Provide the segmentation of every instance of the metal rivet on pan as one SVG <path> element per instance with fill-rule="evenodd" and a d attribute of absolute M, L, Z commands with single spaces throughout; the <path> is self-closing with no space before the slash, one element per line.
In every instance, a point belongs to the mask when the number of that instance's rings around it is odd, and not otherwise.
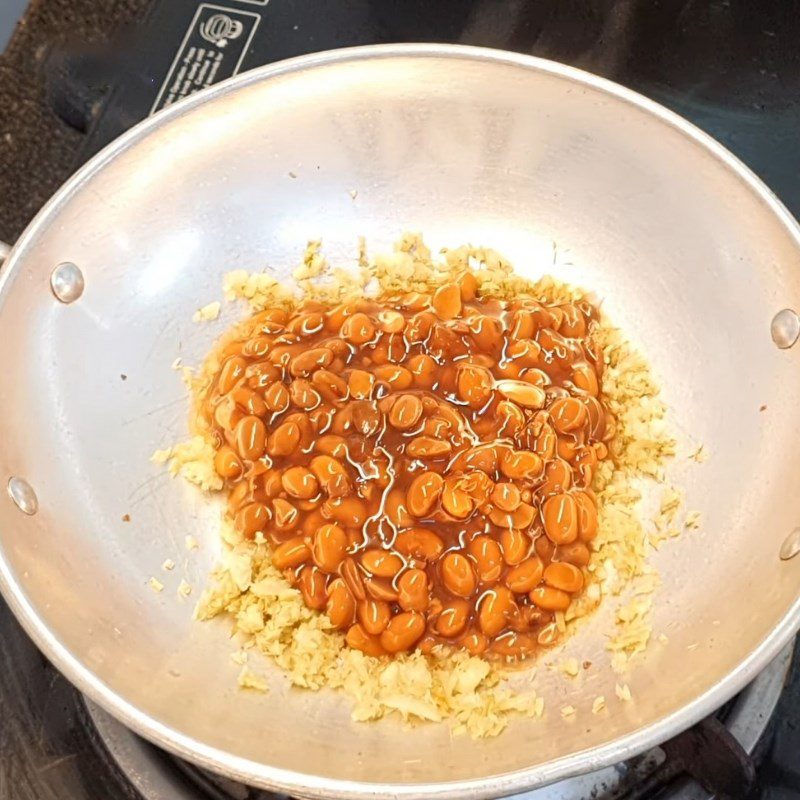
<path fill-rule="evenodd" d="M 85 286 L 84 278 L 80 269 L 74 264 L 70 262 L 63 262 L 54 269 L 51 275 L 50 283 L 53 293 L 57 299 L 63 303 L 68 304 L 77 300 L 83 293 Z"/>
<path fill-rule="evenodd" d="M 773 341 L 779 348 L 784 349 L 792 347 L 800 336 L 800 317 L 796 312 L 791 309 L 783 309 L 774 316 L 771 325 L 771 334 Z"/>
<path fill-rule="evenodd" d="M 782 561 L 791 559 L 800 553 L 800 527 L 793 530 L 786 538 L 781 546 L 779 554 Z"/>
<path fill-rule="evenodd" d="M 7 489 L 9 495 L 13 501 L 22 512 L 28 515 L 33 515 L 37 513 L 38 509 L 38 499 L 35 492 L 28 482 L 21 478 L 17 477 L 11 477 L 8 482 Z"/>

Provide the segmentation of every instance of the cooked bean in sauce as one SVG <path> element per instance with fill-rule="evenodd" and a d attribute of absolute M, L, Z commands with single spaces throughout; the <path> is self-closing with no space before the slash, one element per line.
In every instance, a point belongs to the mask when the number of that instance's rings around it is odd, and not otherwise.
<path fill-rule="evenodd" d="M 215 468 L 228 487 L 228 504 L 235 526 L 249 539 L 261 534 L 271 545 L 273 563 L 301 593 L 305 604 L 326 614 L 351 646 L 375 657 L 445 644 L 509 660 L 521 660 L 557 639 L 556 618 L 584 588 L 597 522 L 597 501 L 591 487 L 597 464 L 605 458 L 615 425 L 601 395 L 602 357 L 591 340 L 599 312 L 588 301 L 546 306 L 529 299 L 507 301 L 476 299 L 473 275 L 467 274 L 431 293 L 359 300 L 334 307 L 308 301 L 291 313 L 275 308 L 253 315 L 237 338 L 222 345 L 220 368 L 200 407 L 201 423 L 210 430 L 217 449 Z"/>

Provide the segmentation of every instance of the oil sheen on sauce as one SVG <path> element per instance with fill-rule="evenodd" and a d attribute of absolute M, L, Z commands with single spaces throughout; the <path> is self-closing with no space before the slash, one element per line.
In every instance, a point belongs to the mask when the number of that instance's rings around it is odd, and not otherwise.
<path fill-rule="evenodd" d="M 508 301 L 478 299 L 474 277 L 469 272 L 431 293 L 359 300 L 333 307 L 309 301 L 293 310 L 269 309 L 255 315 L 219 346 L 220 367 L 200 406 L 198 423 L 211 435 L 217 450 L 215 467 L 226 482 L 229 509 L 237 528 L 249 539 L 262 535 L 272 548 L 272 560 L 313 609 L 326 613 L 350 646 L 376 656 L 448 645 L 509 660 L 521 660 L 559 638 L 556 618 L 585 587 L 592 543 L 597 531 L 597 504 L 591 485 L 598 462 L 606 458 L 615 423 L 601 396 L 602 358 L 591 337 L 599 313 L 588 301 L 546 306 L 531 299 Z"/>

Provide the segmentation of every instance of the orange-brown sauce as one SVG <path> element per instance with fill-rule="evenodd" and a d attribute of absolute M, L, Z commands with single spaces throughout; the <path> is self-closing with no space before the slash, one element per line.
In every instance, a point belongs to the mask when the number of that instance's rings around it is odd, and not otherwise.
<path fill-rule="evenodd" d="M 446 643 L 477 652 L 519 660 L 557 638 L 556 617 L 584 587 L 592 540 L 597 533 L 597 507 L 591 485 L 597 462 L 607 457 L 614 424 L 601 396 L 602 357 L 591 342 L 598 311 L 588 302 L 547 307 L 531 300 L 505 301 L 476 299 L 474 278 L 468 273 L 432 293 L 362 300 L 331 308 L 309 301 L 290 313 L 277 308 L 256 314 L 222 350 L 222 365 L 200 407 L 200 418 L 217 446 L 215 465 L 229 489 L 228 503 L 237 528 L 250 539 L 260 532 L 273 546 L 273 562 L 298 589 L 309 607 L 326 613 L 351 646 L 376 656 Z"/>

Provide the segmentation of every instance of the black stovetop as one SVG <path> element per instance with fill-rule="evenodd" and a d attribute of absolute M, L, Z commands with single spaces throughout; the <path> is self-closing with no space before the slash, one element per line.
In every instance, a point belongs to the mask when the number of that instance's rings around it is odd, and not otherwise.
<path fill-rule="evenodd" d="M 509 49 L 556 60 L 600 74 L 645 94 L 692 120 L 726 145 L 760 175 L 788 206 L 800 211 L 800 149 L 797 145 L 800 111 L 800 5 L 784 0 L 755 0 L 751 2 L 671 0 L 352 0 L 320 4 L 318 0 L 216 0 L 211 4 L 193 0 L 151 0 L 151 10 L 136 30 L 127 33 L 127 48 L 88 56 L 77 48 L 65 57 L 56 90 L 75 124 L 90 133 L 77 158 L 82 159 L 152 111 L 167 104 L 177 81 L 192 76 L 192 48 L 206 48 L 205 59 L 222 59 L 214 80 L 269 62 L 324 49 L 383 42 L 412 41 L 452 42 Z M 202 36 L 211 16 L 229 18 L 239 35 L 219 47 Z M 209 71 L 192 77 L 193 89 L 206 81 Z M 96 88 L 88 95 L 87 84 Z"/>
<path fill-rule="evenodd" d="M 14 158 L 35 160 L 43 185 L 14 201 L 34 213 L 37 203 L 86 158 L 138 120 L 205 82 L 290 56 L 341 46 L 397 41 L 441 41 L 500 47 L 565 62 L 598 73 L 639 91 L 682 114 L 716 137 L 756 171 L 797 216 L 800 210 L 800 5 L 778 0 L 662 0 L 339 0 L 95 0 L 96 23 L 112 46 L 89 45 L 75 37 L 88 0 L 35 0 L 27 34 L 34 43 L 25 54 L 15 50 L 12 68 L 29 74 L 35 112 L 2 121 L 3 131 L 17 143 Z M 96 734 L 79 695 L 36 650 L 0 602 L 0 798 L 87 800 L 138 796 L 97 745 Z M 800 797 L 800 670 L 797 659 L 763 750 L 766 754 L 753 796 L 778 800 Z M 25 220 L 4 211 L 0 201 L 0 230 L 16 236 Z M 42 123 L 70 128 L 43 148 Z M 116 14 L 134 24 L 116 31 Z M 9 75 L 0 61 L 0 92 Z M 13 186 L 0 186 L 6 195 Z"/>

